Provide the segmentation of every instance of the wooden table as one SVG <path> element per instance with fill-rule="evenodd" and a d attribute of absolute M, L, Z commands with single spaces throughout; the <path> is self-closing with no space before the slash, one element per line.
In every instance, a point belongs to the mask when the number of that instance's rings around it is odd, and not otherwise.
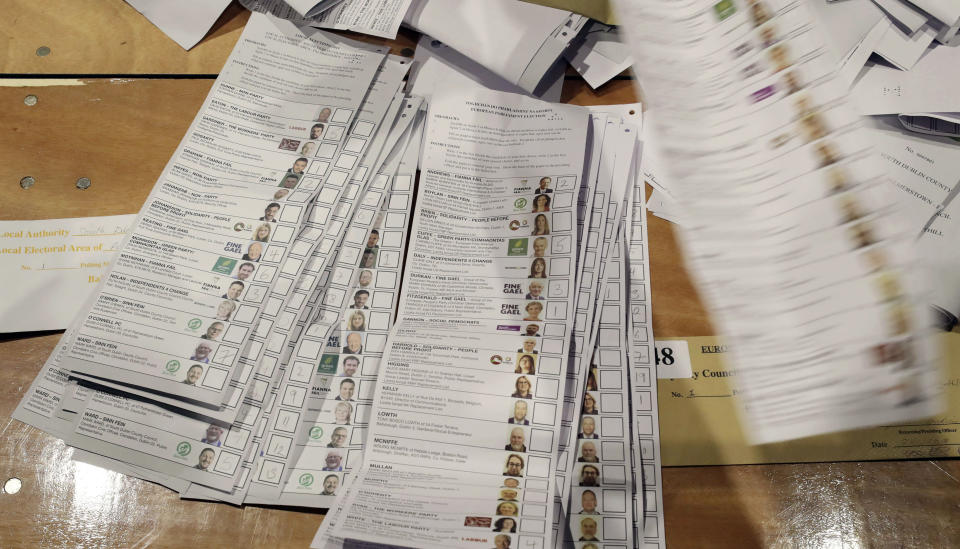
<path fill-rule="evenodd" d="M 5 0 L 0 27 L 0 219 L 31 219 L 136 213 L 184 133 L 233 46 L 249 14 L 232 4 L 208 37 L 190 52 L 185 52 L 121 0 Z M 787 548 L 960 547 L 960 462 L 921 461 L 670 468 L 663 470 L 667 539 L 670 547 L 782 547 Z M 184 501 L 165 488 L 70 460 L 72 451 L 60 441 L 11 419 L 10 415 L 57 340 L 60 332 L 0 335 L 0 426 L 0 483 L 14 476 L 24 482 L 18 494 L 0 494 L 0 548 L 306 547 L 322 517 L 318 512 Z M 683 266 L 670 223 L 650 217 L 654 332 L 660 337 L 709 335 L 714 332 Z M 578 77 L 567 76 L 563 100 L 578 104 L 608 104 L 635 101 L 633 82 L 625 76 L 593 93 Z M 417 36 L 405 32 L 391 45 L 394 53 L 409 55 Z M 85 191 L 75 188 L 77 178 L 88 177 L 93 185 Z M 29 175 L 37 181 L 29 190 L 20 189 L 19 180 Z M 49 56 L 37 56 L 38 47 L 50 48 Z M 36 105 L 24 104 L 28 94 L 37 97 Z"/>

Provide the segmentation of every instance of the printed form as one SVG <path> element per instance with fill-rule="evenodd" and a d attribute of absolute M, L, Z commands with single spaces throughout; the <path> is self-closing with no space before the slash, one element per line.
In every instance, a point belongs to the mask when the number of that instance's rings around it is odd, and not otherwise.
<path fill-rule="evenodd" d="M 313 544 L 319 548 L 330 542 L 324 535 L 405 546 L 488 547 L 495 545 L 542 547 L 550 545 L 555 466 L 561 412 L 558 406 L 573 319 L 575 210 L 586 144 L 588 112 L 575 107 L 544 103 L 512 94 L 475 91 L 434 95 L 427 126 L 418 199 L 397 325 L 388 341 L 373 402 L 364 464 L 348 490 L 341 512 L 328 518 Z"/>

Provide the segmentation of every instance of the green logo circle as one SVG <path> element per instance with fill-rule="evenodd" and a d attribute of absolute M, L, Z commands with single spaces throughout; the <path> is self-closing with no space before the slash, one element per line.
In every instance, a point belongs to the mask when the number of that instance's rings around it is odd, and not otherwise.
<path fill-rule="evenodd" d="M 298 481 L 300 485 L 304 487 L 308 487 L 312 485 L 314 481 L 313 475 L 309 473 L 304 473 L 299 477 Z"/>
<path fill-rule="evenodd" d="M 192 449 L 190 442 L 183 441 L 177 445 L 176 450 L 177 454 L 183 457 L 189 455 Z"/>
<path fill-rule="evenodd" d="M 527 204 L 527 200 L 528 199 L 520 197 L 522 198 L 517 198 L 514 202 L 514 204 L 515 208 L 520 209 L 524 208 Z"/>
<path fill-rule="evenodd" d="M 189 329 L 194 330 L 198 329 L 202 325 L 202 321 L 198 318 L 194 318 L 189 321 L 187 325 Z"/>
<path fill-rule="evenodd" d="M 167 372 L 173 373 L 177 372 L 180 368 L 180 364 L 178 360 L 171 360 L 166 363 L 165 368 Z"/>
<path fill-rule="evenodd" d="M 323 435 L 323 428 L 320 426 L 315 426 L 310 429 L 309 434 L 310 439 L 320 439 Z"/>

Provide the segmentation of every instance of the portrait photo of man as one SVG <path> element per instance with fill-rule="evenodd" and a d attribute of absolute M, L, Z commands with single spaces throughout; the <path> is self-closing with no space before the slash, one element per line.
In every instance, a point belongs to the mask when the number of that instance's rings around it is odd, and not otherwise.
<path fill-rule="evenodd" d="M 200 379 L 202 375 L 203 371 L 203 367 L 199 365 L 192 365 L 188 370 L 185 378 L 181 383 L 193 385 L 195 386 Z"/>
<path fill-rule="evenodd" d="M 224 323 L 218 321 L 210 324 L 207 329 L 205 333 L 201 337 L 202 339 L 211 340 L 215 341 L 219 339 L 224 329 Z"/>
<path fill-rule="evenodd" d="M 201 439 L 201 442 L 210 445 L 220 447 L 222 442 L 221 439 L 224 430 L 220 425 L 210 424 L 206 430 L 204 438 Z"/>
<path fill-rule="evenodd" d="M 325 447 L 332 448 L 343 448 L 347 440 L 348 434 L 348 429 L 345 427 L 336 427 L 331 434 L 330 441 Z"/>
<path fill-rule="evenodd" d="M 353 379 L 348 378 L 340 381 L 339 393 L 335 400 L 348 402 L 352 402 L 354 401 L 353 397 L 356 383 Z"/>
<path fill-rule="evenodd" d="M 226 293 L 222 295 L 222 298 L 229 299 L 234 301 L 238 301 L 243 290 L 245 286 L 243 282 L 239 281 L 233 281 L 228 287 Z"/>
<path fill-rule="evenodd" d="M 346 344 L 342 349 L 342 354 L 362 354 L 363 349 L 361 333 L 352 332 L 347 335 Z"/>
<path fill-rule="evenodd" d="M 326 456 L 324 461 L 324 465 L 321 470 L 324 471 L 343 471 L 342 463 L 343 457 L 339 453 L 333 452 L 329 452 Z"/>
<path fill-rule="evenodd" d="M 332 496 L 336 495 L 336 491 L 339 485 L 339 478 L 336 474 L 332 474 L 325 477 L 323 481 L 323 490 L 320 495 L 328 496 Z"/>
<path fill-rule="evenodd" d="M 358 285 L 362 288 L 368 288 L 373 280 L 373 273 L 370 269 L 361 270 L 358 276 Z"/>
<path fill-rule="evenodd" d="M 273 202 L 268 204 L 264 211 L 264 216 L 258 219 L 261 221 L 272 222 L 277 222 L 277 215 L 280 209 L 279 203 Z"/>
<path fill-rule="evenodd" d="M 300 176 L 294 174 L 288 173 L 279 181 L 278 187 L 286 189 L 294 189 L 299 182 Z"/>
<path fill-rule="evenodd" d="M 584 490 L 580 497 L 581 505 L 580 514 L 599 514 L 597 507 L 597 495 L 591 490 Z"/>
<path fill-rule="evenodd" d="M 254 271 L 255 267 L 254 263 L 249 262 L 245 262 L 240 265 L 237 271 L 236 278 L 241 281 L 248 280 Z"/>
<path fill-rule="evenodd" d="M 598 530 L 597 521 L 588 517 L 580 520 L 580 532 L 581 534 L 577 541 L 599 541 L 596 535 Z"/>
<path fill-rule="evenodd" d="M 534 239 L 533 244 L 533 250 L 535 258 L 545 258 L 549 242 L 547 237 L 540 236 Z"/>
<path fill-rule="evenodd" d="M 517 353 L 534 354 L 538 354 L 536 347 L 537 340 L 533 338 L 525 338 L 522 344 L 522 348 L 518 349 Z"/>
<path fill-rule="evenodd" d="M 288 174 L 292 174 L 298 176 L 298 178 L 303 175 L 306 168 L 308 164 L 308 159 L 304 157 L 301 157 L 295 160 L 293 164 L 287 171 Z"/>
<path fill-rule="evenodd" d="M 600 483 L 600 472 L 597 466 L 591 465 L 583 465 L 579 478 L 579 486 L 599 487 Z"/>
<path fill-rule="evenodd" d="M 378 244 L 380 236 L 379 231 L 376 229 L 371 230 L 371 231 L 366 244 L 366 249 L 374 250 L 378 249 Z"/>
<path fill-rule="evenodd" d="M 511 430 L 509 438 L 509 443 L 505 445 L 505 450 L 515 452 L 526 452 L 525 439 L 525 434 L 523 429 L 519 427 L 516 427 Z"/>
<path fill-rule="evenodd" d="M 360 362 L 359 358 L 355 356 L 348 356 L 344 358 L 343 357 L 342 362 L 341 375 L 349 377 L 355 376 L 359 368 Z"/>
<path fill-rule="evenodd" d="M 580 455 L 577 460 L 578 462 L 593 463 L 597 463 L 600 461 L 597 453 L 595 442 L 585 441 L 581 443 Z"/>
<path fill-rule="evenodd" d="M 510 454 L 506 461 L 503 476 L 518 477 L 523 477 L 523 472 L 525 465 L 523 457 L 517 454 Z"/>
<path fill-rule="evenodd" d="M 366 290 L 358 290 L 353 297 L 353 304 L 348 307 L 354 309 L 360 309 L 367 310 L 370 308 L 366 304 L 370 294 L 370 292 Z"/>
<path fill-rule="evenodd" d="M 215 451 L 209 448 L 205 448 L 200 452 L 197 465 L 194 466 L 195 469 L 206 471 L 213 464 L 215 456 Z"/>
<path fill-rule="evenodd" d="M 205 342 L 200 342 L 196 347 L 194 352 L 190 359 L 192 361 L 208 364 L 210 360 L 210 356 L 213 350 L 211 345 Z"/>
<path fill-rule="evenodd" d="M 534 280 L 530 282 L 528 288 L 529 292 L 525 295 L 525 299 L 532 300 L 541 300 L 545 299 L 543 293 L 544 287 L 544 283 L 540 280 Z"/>
<path fill-rule="evenodd" d="M 508 423 L 524 425 L 529 425 L 529 420 L 526 418 L 528 410 L 528 403 L 524 401 L 515 401 L 513 409 L 513 415 L 508 419 Z"/>
<path fill-rule="evenodd" d="M 550 186 L 552 182 L 552 177 L 543 177 L 539 180 L 538 187 L 534 192 L 535 195 L 552 193 L 553 191 Z"/>

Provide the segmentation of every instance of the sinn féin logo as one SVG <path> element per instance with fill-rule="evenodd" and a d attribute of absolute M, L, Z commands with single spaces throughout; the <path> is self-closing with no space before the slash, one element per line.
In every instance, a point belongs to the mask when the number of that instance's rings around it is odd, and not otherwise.
<path fill-rule="evenodd" d="M 184 457 L 190 454 L 192 447 L 189 442 L 184 441 L 177 444 L 176 451 L 179 456 Z"/>

